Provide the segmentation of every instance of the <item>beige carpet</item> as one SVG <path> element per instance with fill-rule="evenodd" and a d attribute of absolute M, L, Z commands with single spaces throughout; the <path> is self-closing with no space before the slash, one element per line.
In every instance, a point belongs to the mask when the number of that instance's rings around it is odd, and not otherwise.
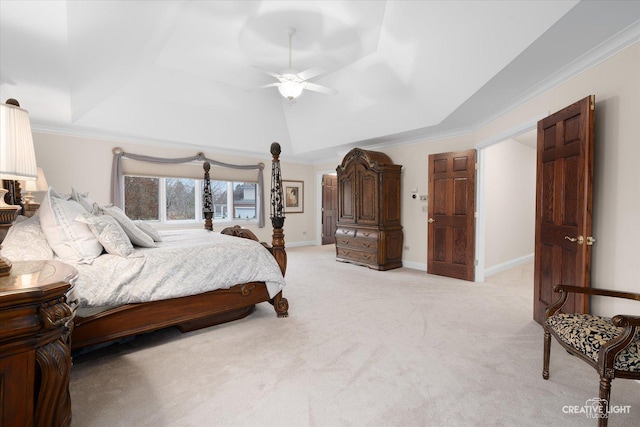
<path fill-rule="evenodd" d="M 261 304 L 252 315 L 239 321 L 182 335 L 172 328 L 75 357 L 71 378 L 73 426 L 531 426 L 595 426 L 597 421 L 580 414 L 563 414 L 564 406 L 580 407 L 598 395 L 598 376 L 594 370 L 566 353 L 554 341 L 551 356 L 551 379 L 542 380 L 542 328 L 532 320 L 532 265 L 502 273 L 481 284 L 448 279 L 405 268 L 382 272 L 335 261 L 332 246 L 290 248 L 285 294 L 290 304 L 290 318 L 278 319 L 269 304 Z M 613 405 L 631 405 L 631 414 L 611 415 L 610 426 L 637 426 L 640 415 L 640 383 L 618 379 L 613 381 L 612 400 Z"/>

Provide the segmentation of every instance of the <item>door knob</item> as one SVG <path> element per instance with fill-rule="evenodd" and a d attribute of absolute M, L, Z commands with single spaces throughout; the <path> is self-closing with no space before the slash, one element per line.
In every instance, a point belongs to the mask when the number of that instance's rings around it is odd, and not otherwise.
<path fill-rule="evenodd" d="M 428 223 L 434 223 L 435 221 L 435 219 L 431 218 L 429 218 L 428 221 Z"/>
<path fill-rule="evenodd" d="M 568 240 L 572 242 L 576 242 L 580 245 L 582 245 L 584 242 L 584 237 L 581 235 L 580 234 L 577 238 L 573 238 L 569 236 L 564 236 L 564 239 Z"/>

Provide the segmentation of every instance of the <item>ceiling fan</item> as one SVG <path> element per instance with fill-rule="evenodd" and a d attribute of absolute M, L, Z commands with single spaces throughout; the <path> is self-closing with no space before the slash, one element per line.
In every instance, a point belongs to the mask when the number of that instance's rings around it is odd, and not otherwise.
<path fill-rule="evenodd" d="M 334 89 L 323 86 L 308 81 L 325 73 L 326 71 L 319 67 L 313 67 L 298 73 L 292 66 L 292 38 L 296 31 L 295 28 L 290 27 L 286 29 L 289 37 L 289 68 L 282 71 L 280 74 L 264 70 L 262 71 L 278 79 L 278 82 L 264 85 L 255 89 L 260 89 L 272 87 L 277 87 L 281 95 L 288 100 L 290 105 L 294 103 L 296 98 L 300 96 L 304 89 L 330 95 L 335 95 L 339 92 Z"/>

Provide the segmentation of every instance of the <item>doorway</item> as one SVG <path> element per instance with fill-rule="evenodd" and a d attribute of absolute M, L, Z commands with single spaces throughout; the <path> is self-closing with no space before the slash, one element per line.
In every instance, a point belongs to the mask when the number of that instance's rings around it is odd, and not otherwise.
<path fill-rule="evenodd" d="M 548 115 L 547 111 L 522 124 L 486 140 L 476 145 L 478 152 L 477 191 L 476 254 L 477 260 L 475 282 L 485 282 L 485 277 L 513 267 L 533 261 L 533 240 L 535 233 L 535 222 L 531 223 L 531 227 L 525 226 L 519 228 L 518 237 L 506 233 L 499 222 L 492 222 L 486 216 L 494 211 L 495 205 L 487 206 L 487 199 L 495 196 L 491 194 L 495 187 L 487 188 L 497 180 L 516 179 L 520 175 L 526 174 L 530 177 L 528 170 L 533 169 L 533 180 L 535 176 L 537 122 Z M 535 215 L 535 180 L 531 189 L 530 184 L 523 184 L 522 192 L 531 193 L 531 196 L 517 196 L 517 200 L 526 200 L 527 205 L 531 204 L 531 211 L 525 217 L 522 212 L 518 213 L 515 205 L 509 208 L 510 214 L 528 223 L 531 215 Z M 518 161 L 523 169 L 522 173 L 509 166 L 510 171 L 504 171 L 506 164 L 507 151 L 519 152 Z M 517 256 L 508 256 L 499 248 L 502 244 L 519 247 Z M 523 237 L 531 241 L 531 246 L 519 244 L 516 240 L 527 234 L 531 237 Z M 533 154 L 528 151 L 528 147 L 532 147 Z M 497 226 L 500 233 L 494 232 Z M 509 184 L 502 182 L 503 186 Z"/>
<path fill-rule="evenodd" d="M 485 185 L 484 202 L 485 226 L 484 271 L 486 277 L 522 264 L 533 263 L 534 253 L 536 186 L 536 131 L 532 130 L 484 148 L 484 181 Z"/>

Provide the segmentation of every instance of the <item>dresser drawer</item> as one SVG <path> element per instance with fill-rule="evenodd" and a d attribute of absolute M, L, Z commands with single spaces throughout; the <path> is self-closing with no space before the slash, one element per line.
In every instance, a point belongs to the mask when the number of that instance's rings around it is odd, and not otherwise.
<path fill-rule="evenodd" d="M 378 241 L 376 240 L 355 238 L 345 237 L 340 237 L 336 236 L 336 246 L 340 247 L 348 249 L 348 248 L 359 249 L 367 251 L 377 251 L 378 247 Z"/>
<path fill-rule="evenodd" d="M 359 239 L 378 240 L 378 235 L 379 237 L 378 231 L 374 230 L 364 229 L 357 229 L 355 236 Z"/>
<path fill-rule="evenodd" d="M 340 259 L 358 262 L 358 263 L 371 264 L 375 264 L 377 261 L 377 253 L 373 252 L 367 252 L 350 248 L 338 247 L 337 250 L 337 258 Z"/>
<path fill-rule="evenodd" d="M 337 239 L 341 237 L 348 237 L 352 238 L 355 237 L 356 232 L 356 228 L 347 228 L 337 227 L 335 235 L 336 239 Z"/>

